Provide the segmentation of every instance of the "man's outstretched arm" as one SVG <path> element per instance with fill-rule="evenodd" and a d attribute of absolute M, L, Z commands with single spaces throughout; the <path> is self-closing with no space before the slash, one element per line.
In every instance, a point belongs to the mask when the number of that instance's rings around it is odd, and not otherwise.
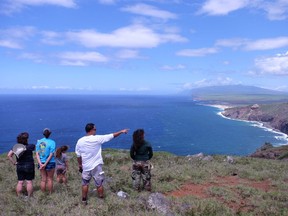
<path fill-rule="evenodd" d="M 129 130 L 130 129 L 125 129 L 121 130 L 117 132 L 113 133 L 114 138 L 115 138 L 124 133 L 127 134 Z"/>

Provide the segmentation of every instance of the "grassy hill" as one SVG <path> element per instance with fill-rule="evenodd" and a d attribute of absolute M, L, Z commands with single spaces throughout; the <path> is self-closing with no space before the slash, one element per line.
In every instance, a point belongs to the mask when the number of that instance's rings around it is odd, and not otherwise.
<path fill-rule="evenodd" d="M 102 215 L 138 215 L 161 215 L 157 209 L 148 209 L 147 200 L 151 193 L 158 192 L 165 195 L 170 207 L 169 209 L 170 215 L 279 215 L 288 215 L 288 161 L 270 160 L 247 157 L 234 157 L 234 163 L 227 163 L 226 156 L 218 155 L 203 158 L 188 156 L 177 156 L 163 152 L 156 152 L 152 160 L 154 167 L 152 171 L 152 192 L 135 192 L 132 188 L 130 175 L 132 162 L 127 151 L 109 149 L 102 151 L 105 163 L 103 168 L 106 174 L 105 191 L 106 196 L 104 200 L 98 199 L 91 181 L 88 206 L 81 206 L 81 177 L 78 171 L 77 161 L 74 153 L 69 153 L 70 159 L 70 167 L 68 175 L 68 187 L 55 183 L 55 191 L 52 195 L 43 194 L 39 189 L 40 173 L 36 169 L 36 178 L 34 182 L 34 197 L 28 200 L 16 197 L 15 188 L 17 181 L 15 167 L 8 162 L 6 155 L 0 155 L 0 185 L 1 189 L 0 200 L 1 215 Z M 117 196 L 119 190 L 126 192 L 129 196 L 125 199 Z"/>

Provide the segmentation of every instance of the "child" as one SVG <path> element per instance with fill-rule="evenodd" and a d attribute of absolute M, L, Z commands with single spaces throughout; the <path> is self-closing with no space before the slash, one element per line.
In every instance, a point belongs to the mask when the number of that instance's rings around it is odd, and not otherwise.
<path fill-rule="evenodd" d="M 67 184 L 67 180 L 66 173 L 68 169 L 68 159 L 66 153 L 68 149 L 68 146 L 65 145 L 58 148 L 57 147 L 55 160 L 56 162 L 56 167 L 57 181 L 58 183 L 62 183 Z"/>

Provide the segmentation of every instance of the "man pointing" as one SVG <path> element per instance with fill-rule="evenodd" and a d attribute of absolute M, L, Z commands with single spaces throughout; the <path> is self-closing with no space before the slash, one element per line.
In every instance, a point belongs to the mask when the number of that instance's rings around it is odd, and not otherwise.
<path fill-rule="evenodd" d="M 103 199 L 104 193 L 103 182 L 105 178 L 104 173 L 102 170 L 103 161 L 102 154 L 102 144 L 111 140 L 117 137 L 122 134 L 127 134 L 128 129 L 124 129 L 117 132 L 104 135 L 96 135 L 96 128 L 94 123 L 88 123 L 85 128 L 86 134 L 85 136 L 79 139 L 76 145 L 75 150 L 79 167 L 79 171 L 82 172 L 82 200 L 83 204 L 87 205 L 87 198 L 90 180 L 93 178 L 97 189 L 98 196 Z"/>

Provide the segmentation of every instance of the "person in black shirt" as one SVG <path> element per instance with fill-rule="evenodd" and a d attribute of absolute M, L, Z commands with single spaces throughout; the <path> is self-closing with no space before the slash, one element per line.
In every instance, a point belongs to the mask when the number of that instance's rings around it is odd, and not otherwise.
<path fill-rule="evenodd" d="M 28 144 L 28 142 L 29 134 L 26 132 L 22 132 L 24 133 L 20 133 L 17 137 L 17 143 L 22 144 L 26 147 L 26 149 L 20 156 L 15 154 L 12 149 L 9 151 L 7 156 L 13 165 L 16 165 L 17 169 L 17 173 L 18 181 L 16 188 L 16 192 L 19 197 L 21 195 L 24 181 L 26 181 L 26 187 L 28 195 L 28 197 L 31 197 L 33 193 L 33 185 L 32 181 L 35 177 L 35 167 L 33 155 L 33 151 L 35 150 L 35 145 L 33 144 Z M 16 155 L 16 161 L 14 160 L 13 155 Z"/>
<path fill-rule="evenodd" d="M 149 142 L 147 142 L 144 138 L 144 130 L 142 129 L 137 129 L 133 134 L 133 144 L 131 145 L 130 152 L 130 156 L 134 161 L 132 167 L 132 174 L 131 176 L 134 189 L 138 190 L 139 192 L 141 189 L 141 181 L 143 181 L 143 186 L 147 191 L 151 191 L 151 165 L 149 161 L 153 156 L 153 150 Z"/>

